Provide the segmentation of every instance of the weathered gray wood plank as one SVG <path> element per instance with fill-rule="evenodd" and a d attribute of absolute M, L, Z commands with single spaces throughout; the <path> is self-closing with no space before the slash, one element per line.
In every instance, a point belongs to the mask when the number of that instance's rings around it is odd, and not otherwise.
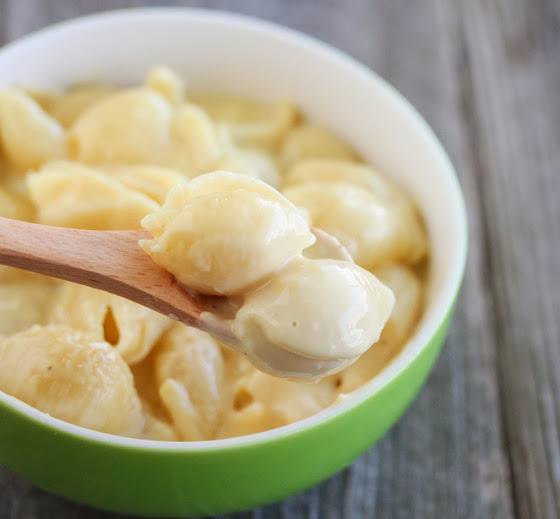
<path fill-rule="evenodd" d="M 319 486 L 275 505 L 229 517 L 244 518 L 489 518 L 551 518 L 560 516 L 559 376 L 555 368 L 559 361 L 560 265 L 559 241 L 560 141 L 560 7 L 554 0 L 461 0 L 453 3 L 446 0 L 329 0 L 241 0 L 234 3 L 223 0 L 169 2 L 81 0 L 0 0 L 0 42 L 8 41 L 44 25 L 97 10 L 138 5 L 178 4 L 227 9 L 259 16 L 308 32 L 350 53 L 385 76 L 415 104 L 438 133 L 456 165 L 469 207 L 470 256 L 464 285 L 446 347 L 424 390 L 400 423 L 382 441 L 342 473 Z M 0 518 L 111 518 L 117 516 L 85 508 L 48 495 L 0 468 Z"/>
<path fill-rule="evenodd" d="M 475 101 L 471 119 L 473 144 L 479 155 L 478 174 L 489 251 L 487 279 L 493 298 L 496 327 L 498 370 L 506 442 L 512 466 L 514 501 L 518 517 L 556 517 L 560 516 L 559 497 L 559 381 L 557 368 L 559 357 L 559 294 L 560 264 L 557 245 L 560 238 L 558 198 L 560 191 L 558 139 L 560 135 L 560 101 L 557 94 L 560 77 L 560 28 L 558 3 L 543 1 L 537 2 L 475 2 L 463 4 L 464 32 L 468 45 L 468 62 Z"/>

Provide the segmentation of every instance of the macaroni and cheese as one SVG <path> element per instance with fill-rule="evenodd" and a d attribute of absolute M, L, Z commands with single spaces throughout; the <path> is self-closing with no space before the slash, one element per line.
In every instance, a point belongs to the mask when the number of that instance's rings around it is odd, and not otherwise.
<path fill-rule="evenodd" d="M 186 285 L 206 293 L 232 295 L 243 299 L 233 324 L 234 332 L 247 347 L 243 354 L 225 347 L 212 337 L 114 295 L 6 267 L 0 266 L 0 390 L 60 419 L 105 433 L 165 441 L 209 440 L 251 434 L 289 424 L 321 411 L 378 374 L 402 348 L 421 313 L 428 245 L 421 219 L 412 201 L 398 186 L 362 161 L 356 151 L 332 133 L 307 121 L 293 104 L 286 100 L 265 104 L 225 95 L 189 92 L 178 75 L 164 66 L 151 70 L 142 85 L 126 88 L 98 85 L 76 85 L 64 92 L 38 93 L 15 87 L 0 91 L 0 216 L 66 227 L 104 230 L 137 229 L 143 224 L 155 237 L 142 243 L 144 249 Z M 310 225 L 332 234 L 350 251 L 357 265 L 305 255 L 315 240 Z M 309 373 L 342 370 L 309 384 L 277 377 L 256 368 L 247 358 L 265 371 L 297 377 L 301 369 Z"/>

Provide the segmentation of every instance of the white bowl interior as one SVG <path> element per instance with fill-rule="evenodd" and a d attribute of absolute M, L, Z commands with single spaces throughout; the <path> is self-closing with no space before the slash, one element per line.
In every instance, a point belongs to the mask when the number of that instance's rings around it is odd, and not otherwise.
<path fill-rule="evenodd" d="M 101 81 L 120 84 L 138 83 L 152 65 L 168 64 L 186 78 L 189 86 L 198 89 L 232 92 L 259 99 L 287 98 L 296 102 L 311 120 L 322 124 L 350 142 L 371 163 L 405 187 L 419 205 L 429 231 L 431 248 L 431 274 L 424 316 L 414 336 L 400 354 L 383 373 L 350 396 L 345 401 L 301 422 L 282 428 L 282 434 L 324 419 L 368 395 L 386 383 L 407 365 L 430 339 L 451 305 L 459 286 L 466 256 L 466 218 L 464 204 L 454 171 L 443 149 L 425 122 L 400 94 L 362 65 L 329 46 L 294 31 L 242 16 L 194 9 L 159 8 L 118 11 L 83 18 L 46 29 L 5 47 L 0 53 L 0 86 L 19 85 L 36 88 L 59 89 L 77 81 Z M 0 392 L 0 398 L 32 415 L 66 430 L 112 442 L 141 444 L 164 448 L 196 448 L 196 444 L 172 444 L 124 439 L 87 430 L 51 418 Z M 245 441 L 239 438 L 198 444 L 226 445 Z M 279 434 L 277 430 L 251 436 L 252 442 Z"/>

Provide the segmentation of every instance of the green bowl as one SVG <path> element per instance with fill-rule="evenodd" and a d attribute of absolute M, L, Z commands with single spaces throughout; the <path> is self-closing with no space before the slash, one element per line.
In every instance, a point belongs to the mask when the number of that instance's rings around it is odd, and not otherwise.
<path fill-rule="evenodd" d="M 397 180 L 413 195 L 423 214 L 429 231 L 431 251 L 430 275 L 425 312 L 411 340 L 383 372 L 342 401 L 303 421 L 267 432 L 238 438 L 205 442 L 178 443 L 128 439 L 91 431 L 62 422 L 0 392 L 0 462 L 40 487 L 73 500 L 103 509 L 142 515 L 210 515 L 246 509 L 276 501 L 315 484 L 345 467 L 386 433 L 411 402 L 425 380 L 442 345 L 464 271 L 467 239 L 466 212 L 457 179 L 447 156 L 429 127 L 402 96 L 367 68 L 329 46 L 288 29 L 237 15 L 193 9 L 164 8 L 117 11 L 83 18 L 45 29 L 5 47 L 0 51 L 0 87 L 13 84 L 43 88 L 58 88 L 74 81 L 91 80 L 127 83 L 139 81 L 150 66 L 165 63 L 184 75 L 192 88 L 224 90 L 260 99 L 289 98 L 296 102 L 310 119 L 330 128 L 353 144 L 363 157 Z"/>

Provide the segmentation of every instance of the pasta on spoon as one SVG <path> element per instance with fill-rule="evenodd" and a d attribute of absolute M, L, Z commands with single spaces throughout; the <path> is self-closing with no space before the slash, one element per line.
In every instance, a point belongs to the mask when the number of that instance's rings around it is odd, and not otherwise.
<path fill-rule="evenodd" d="M 215 301 L 206 310 L 195 296 L 191 301 L 171 279 L 140 255 L 135 242 L 136 232 L 113 233 L 54 228 L 0 218 L 0 262 L 110 291 L 209 332 L 243 354 L 260 369 L 275 375 L 290 378 L 317 378 L 339 370 L 354 361 L 377 340 L 394 304 L 393 294 L 372 274 L 353 263 L 337 260 L 304 258 L 301 252 L 317 240 L 299 210 L 280 194 L 260 181 L 229 172 L 215 172 L 171 189 L 162 208 L 144 218 L 141 222 L 156 238 L 140 240 L 140 246 L 189 290 L 203 295 L 237 296 L 237 300 Z M 132 355 L 128 346 L 121 346 L 121 354 Z M 193 307 L 183 308 L 183 299 Z M 319 235 L 324 247 L 325 234 Z"/>
<path fill-rule="evenodd" d="M 141 240 L 140 245 L 154 260 L 187 286 L 209 295 L 242 296 L 240 307 L 233 320 L 232 330 L 236 340 L 227 343 L 240 351 L 262 371 L 290 378 L 316 378 L 338 371 L 355 360 L 378 340 L 394 304 L 394 295 L 373 274 L 352 263 L 327 259 L 307 259 L 301 253 L 316 241 L 302 213 L 282 195 L 260 181 L 229 172 L 216 172 L 201 176 L 184 185 L 173 187 L 162 208 L 142 219 L 142 225 L 155 236 L 153 240 Z"/>

